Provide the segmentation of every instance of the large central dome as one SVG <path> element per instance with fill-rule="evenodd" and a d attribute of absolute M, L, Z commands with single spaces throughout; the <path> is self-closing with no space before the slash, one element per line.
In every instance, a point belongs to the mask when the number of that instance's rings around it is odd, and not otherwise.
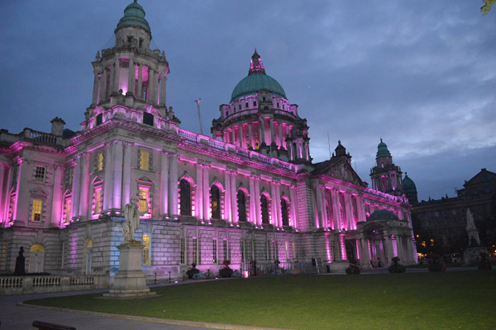
<path fill-rule="evenodd" d="M 262 89 L 266 89 L 272 92 L 274 94 L 286 98 L 285 92 L 281 85 L 273 78 L 266 74 L 262 63 L 259 55 L 256 51 L 253 55 L 248 76 L 243 79 L 237 84 L 232 93 L 231 98 L 231 102 L 236 99 L 243 96 L 252 95 L 258 91 Z"/>

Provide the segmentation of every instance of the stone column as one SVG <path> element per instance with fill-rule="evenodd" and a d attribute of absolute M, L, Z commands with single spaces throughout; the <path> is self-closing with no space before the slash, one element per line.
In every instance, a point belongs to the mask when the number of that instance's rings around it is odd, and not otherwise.
<path fill-rule="evenodd" d="M 198 163 L 196 165 L 196 186 L 197 184 L 196 190 L 195 211 L 195 215 L 199 220 L 203 221 L 203 188 L 202 190 L 203 184 L 203 175 L 202 164 Z"/>
<path fill-rule="evenodd" d="M 97 70 L 95 68 L 94 71 L 94 81 L 92 99 L 92 104 L 95 105 L 98 103 L 98 96 L 99 78 L 99 74 Z"/>
<path fill-rule="evenodd" d="M 331 195 L 332 211 L 333 212 L 334 228 L 336 230 L 341 231 L 342 226 L 341 225 L 341 216 L 339 206 L 339 194 L 335 189 L 331 189 L 330 191 Z"/>
<path fill-rule="evenodd" d="M 289 189 L 290 197 L 291 201 L 290 205 L 291 211 L 291 221 L 290 225 L 294 228 L 297 229 L 298 227 L 298 225 L 296 221 L 297 217 L 296 216 L 296 207 L 297 203 L 296 192 L 296 186 L 292 185 L 291 185 Z"/>
<path fill-rule="evenodd" d="M 283 149 L 283 126 L 281 122 L 279 122 L 279 149 Z"/>
<path fill-rule="evenodd" d="M 127 93 L 131 93 L 133 96 L 135 92 L 135 76 L 136 70 L 134 60 L 135 59 L 131 58 L 129 60 L 129 64 L 128 83 L 128 89 Z"/>
<path fill-rule="evenodd" d="M 124 205 L 121 205 L 122 195 L 123 171 L 123 148 L 122 141 L 115 141 L 112 147 L 113 151 L 112 154 L 112 185 L 113 189 L 111 205 L 109 205 L 113 212 L 122 210 Z"/>
<path fill-rule="evenodd" d="M 405 260 L 404 261 L 403 244 L 403 237 L 399 235 L 396 235 L 397 255 L 398 254 L 399 259 L 404 262 Z"/>
<path fill-rule="evenodd" d="M 63 166 L 55 163 L 54 168 L 54 181 L 52 197 L 51 206 L 51 220 L 50 227 L 59 227 L 63 223 L 62 214 L 63 205 L 62 200 L 63 200 L 62 195 L 63 186 L 61 184 L 63 176 Z"/>
<path fill-rule="evenodd" d="M 316 195 L 318 223 L 315 225 L 319 228 L 322 229 L 324 228 L 323 223 L 323 205 L 322 201 L 323 201 L 322 197 L 322 193 L 321 188 L 319 184 L 315 184 L 315 187 L 314 187 Z"/>
<path fill-rule="evenodd" d="M 231 195 L 232 205 L 231 209 L 232 213 L 232 223 L 238 223 L 239 221 L 238 217 L 237 202 L 237 194 L 236 177 L 237 173 L 234 169 L 230 171 L 231 177 Z"/>
<path fill-rule="evenodd" d="M 90 182 L 89 177 L 90 153 L 81 153 L 81 162 L 82 168 L 80 176 L 81 176 L 80 187 L 80 194 L 79 198 L 80 202 L 79 207 L 79 214 L 83 219 L 88 219 L 91 215 L 91 207 L 88 206 L 90 198 L 89 194 Z"/>
<path fill-rule="evenodd" d="M 150 68 L 149 69 L 149 82 L 148 101 L 154 105 L 158 104 L 157 103 L 156 94 L 157 96 L 156 89 L 156 72 L 154 69 Z"/>
<path fill-rule="evenodd" d="M 251 198 L 250 199 L 250 219 L 247 220 L 255 224 L 255 226 L 258 226 L 255 215 L 256 209 L 256 202 L 254 197 L 255 189 L 255 180 L 253 175 L 251 175 L 249 180 L 250 194 Z"/>
<path fill-rule="evenodd" d="M 166 71 L 165 67 L 161 69 L 163 70 L 160 76 L 161 81 L 161 85 L 160 102 L 160 106 L 166 107 L 166 84 L 167 78 Z"/>
<path fill-rule="evenodd" d="M 115 80 L 114 76 L 115 72 L 115 68 L 114 67 L 115 63 L 111 63 L 110 68 L 109 81 L 109 85 L 108 92 L 107 90 L 108 95 L 112 94 L 112 93 L 114 90 L 114 84 Z"/>
<path fill-rule="evenodd" d="M 231 208 L 231 200 L 232 196 L 230 180 L 230 176 L 229 169 L 225 169 L 225 197 L 224 216 L 231 224 L 233 220 L 232 218 L 231 220 L 231 213 L 232 215 Z"/>
<path fill-rule="evenodd" d="M 275 227 L 279 228 L 280 227 L 279 220 L 277 216 L 277 212 L 276 191 L 276 184 L 272 181 L 271 183 L 270 181 L 271 191 L 271 199 L 272 197 L 271 204 L 271 211 L 272 223 Z"/>
<path fill-rule="evenodd" d="M 136 97 L 141 100 L 143 100 L 143 83 L 142 78 L 143 64 L 139 63 L 138 64 L 138 80 L 137 95 Z"/>
<path fill-rule="evenodd" d="M 270 118 L 270 122 L 271 138 L 271 144 L 274 143 L 275 143 L 275 134 L 274 123 L 274 119 L 272 118 Z"/>
<path fill-rule="evenodd" d="M 106 67 L 104 67 L 100 77 L 100 90 L 98 103 L 100 103 L 106 100 L 106 94 L 107 76 L 107 72 Z"/>
<path fill-rule="evenodd" d="M 114 77 L 113 91 L 116 92 L 118 92 L 120 88 L 119 77 L 120 79 L 120 60 L 118 57 L 115 62 Z"/>
<path fill-rule="evenodd" d="M 393 252 L 393 248 L 391 238 L 389 233 L 385 233 L 385 238 L 384 242 L 385 246 L 385 252 L 387 260 L 385 260 L 385 266 L 388 266 L 392 264 L 392 258 L 394 257 Z"/>
<path fill-rule="evenodd" d="M 282 223 L 281 204 L 281 183 L 272 181 L 272 183 L 276 186 L 276 190 L 275 201 L 276 209 L 274 213 L 276 217 L 276 220 L 279 225 L 277 225 L 281 228 L 283 227 Z"/>
<path fill-rule="evenodd" d="M 347 258 L 345 244 L 344 235 L 342 234 L 341 233 L 339 243 L 340 241 L 341 258 L 343 260 L 348 260 Z"/>
<path fill-rule="evenodd" d="M 261 213 L 260 202 L 260 180 L 261 180 L 259 176 L 255 176 L 257 177 L 254 177 L 255 181 L 255 192 L 254 196 L 255 200 L 255 210 L 256 222 L 259 227 L 263 226 L 262 225 Z"/>
<path fill-rule="evenodd" d="M 261 138 L 260 144 L 266 143 L 265 142 L 265 126 L 264 119 L 265 119 L 262 115 L 260 118 L 260 140 Z"/>
<path fill-rule="evenodd" d="M 75 156 L 73 176 L 72 187 L 72 202 L 71 217 L 74 218 L 78 217 L 79 213 L 80 191 L 79 193 L 81 177 L 80 179 L 81 171 L 81 154 L 76 154 Z"/>
<path fill-rule="evenodd" d="M 369 254 L 368 243 L 366 239 L 362 237 L 361 239 L 360 237 L 360 253 L 361 267 L 364 269 L 370 269 L 370 261 Z"/>
<path fill-rule="evenodd" d="M 167 151 L 162 151 L 161 156 L 161 166 L 160 181 L 161 179 L 160 192 L 162 193 L 161 204 L 161 213 L 164 217 L 169 215 L 169 157 Z"/>
<path fill-rule="evenodd" d="M 132 151 L 133 149 L 131 143 L 123 143 L 124 145 L 123 169 L 122 181 L 122 196 L 121 205 L 123 210 L 125 205 L 129 203 L 131 198 L 131 167 Z"/>
<path fill-rule="evenodd" d="M 105 146 L 104 169 L 104 177 L 105 175 L 104 181 L 103 211 L 107 211 L 111 207 L 112 191 L 113 180 L 112 179 L 112 164 L 111 166 L 112 147 L 111 143 L 107 143 Z"/>
<path fill-rule="evenodd" d="M 235 126 L 232 126 L 231 132 L 231 136 L 232 140 L 231 141 L 232 144 L 235 144 Z"/>
<path fill-rule="evenodd" d="M 243 145 L 243 140 L 244 142 L 243 135 L 243 123 L 240 123 L 238 127 L 239 127 L 239 145 L 242 149 Z"/>
<path fill-rule="evenodd" d="M 254 142 L 253 143 L 252 126 L 252 122 L 249 122 L 248 125 L 249 144 L 252 149 L 255 149 Z"/>
<path fill-rule="evenodd" d="M 178 213 L 178 166 L 177 161 L 178 155 L 173 153 L 169 154 L 171 163 L 170 165 L 169 194 L 170 198 L 169 199 L 169 212 L 170 216 L 177 215 Z"/>
<path fill-rule="evenodd" d="M 210 192 L 209 171 L 209 167 L 211 167 L 207 164 L 203 164 L 203 214 L 203 218 L 208 222 L 206 223 L 210 223 L 211 216 L 210 207 Z"/>

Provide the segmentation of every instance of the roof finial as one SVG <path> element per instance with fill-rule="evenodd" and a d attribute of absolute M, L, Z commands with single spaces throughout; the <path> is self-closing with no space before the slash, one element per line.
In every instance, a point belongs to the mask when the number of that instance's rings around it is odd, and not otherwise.
<path fill-rule="evenodd" d="M 259 73 L 265 74 L 265 69 L 261 60 L 260 56 L 257 52 L 256 47 L 253 56 L 252 54 L 252 59 L 250 65 L 250 69 L 248 75 Z"/>
<path fill-rule="evenodd" d="M 383 139 L 381 137 L 380 140 L 381 144 L 383 141 Z"/>

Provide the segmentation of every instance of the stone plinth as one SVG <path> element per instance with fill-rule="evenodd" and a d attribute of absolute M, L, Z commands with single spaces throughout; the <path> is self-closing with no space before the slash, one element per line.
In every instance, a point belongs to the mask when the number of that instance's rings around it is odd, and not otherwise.
<path fill-rule="evenodd" d="M 463 250 L 464 264 L 464 265 L 469 266 L 475 265 L 478 263 L 480 254 L 482 252 L 487 253 L 487 249 L 484 247 L 471 247 Z"/>
<path fill-rule="evenodd" d="M 144 245 L 139 241 L 132 240 L 124 242 L 116 248 L 120 249 L 119 264 L 119 269 L 114 278 L 114 282 L 110 289 L 110 292 L 103 295 L 107 298 L 135 298 L 151 296 L 155 295 L 155 292 L 151 292 L 148 286 L 147 288 L 145 275 L 141 268 L 142 264 L 142 253 Z"/>

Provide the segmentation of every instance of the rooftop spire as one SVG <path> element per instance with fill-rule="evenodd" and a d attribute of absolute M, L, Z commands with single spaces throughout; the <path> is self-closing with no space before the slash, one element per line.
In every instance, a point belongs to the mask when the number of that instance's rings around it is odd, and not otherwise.
<path fill-rule="evenodd" d="M 265 69 L 262 62 L 259 54 L 258 54 L 256 48 L 253 55 L 252 54 L 252 59 L 250 65 L 250 69 L 248 75 L 259 73 L 264 74 L 266 74 Z"/>

